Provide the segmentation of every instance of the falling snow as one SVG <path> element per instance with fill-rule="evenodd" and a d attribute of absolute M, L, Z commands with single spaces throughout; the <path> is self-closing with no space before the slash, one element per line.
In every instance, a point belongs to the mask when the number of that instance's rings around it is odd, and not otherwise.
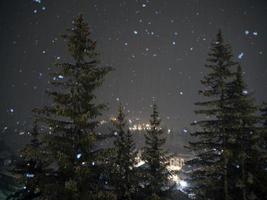
<path fill-rule="evenodd" d="M 238 59 L 242 59 L 244 55 L 244 53 L 242 52 L 238 55 Z"/>

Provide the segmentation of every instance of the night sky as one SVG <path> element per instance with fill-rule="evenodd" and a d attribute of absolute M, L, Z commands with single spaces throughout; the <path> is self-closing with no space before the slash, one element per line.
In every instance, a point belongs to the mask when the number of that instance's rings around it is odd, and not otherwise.
<path fill-rule="evenodd" d="M 128 117 L 134 121 L 147 122 L 151 111 L 151 105 L 153 97 L 156 99 L 163 122 L 168 127 L 181 131 L 190 127 L 190 123 L 196 119 L 194 112 L 194 103 L 200 99 L 198 92 L 201 87 L 200 80 L 206 72 L 204 66 L 210 44 L 221 27 L 227 42 L 231 43 L 236 60 L 241 62 L 245 72 L 245 78 L 249 87 L 249 92 L 253 92 L 258 103 L 267 100 L 267 76 L 267 46 L 267 0 L 261 0 L 98 0 L 0 0 L 1 13 L 0 20 L 0 61 L 1 65 L 0 78 L 0 131 L 1 137 L 14 134 L 19 135 L 31 126 L 31 112 L 32 108 L 50 103 L 44 92 L 46 88 L 50 87 L 48 83 L 48 73 L 53 67 L 53 63 L 60 61 L 65 62 L 70 60 L 63 41 L 60 37 L 71 24 L 74 16 L 83 13 L 92 30 L 92 36 L 97 42 L 102 64 L 111 66 L 116 70 L 107 76 L 105 83 L 98 93 L 99 101 L 108 103 L 110 109 L 102 116 L 107 119 L 115 114 L 119 100 L 125 105 Z"/>

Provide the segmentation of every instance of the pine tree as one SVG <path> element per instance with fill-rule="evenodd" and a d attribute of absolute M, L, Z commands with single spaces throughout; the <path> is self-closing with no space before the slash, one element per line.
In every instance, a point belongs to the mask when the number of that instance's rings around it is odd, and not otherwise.
<path fill-rule="evenodd" d="M 158 113 L 156 104 L 153 104 L 153 112 L 151 115 L 150 124 L 150 128 L 147 132 L 145 136 L 145 144 L 144 151 L 142 157 L 145 162 L 147 166 L 144 170 L 145 181 L 144 183 L 147 197 L 152 198 L 160 197 L 163 193 L 163 189 L 167 187 L 168 176 L 168 172 L 166 168 L 167 164 L 166 153 L 162 146 L 165 144 L 166 139 L 163 131 L 160 125 L 161 121 L 159 117 L 159 113 Z"/>
<path fill-rule="evenodd" d="M 118 115 L 114 124 L 115 128 L 114 132 L 116 136 L 114 143 L 115 156 L 114 161 L 114 183 L 116 190 L 117 195 L 119 200 L 131 200 L 136 192 L 137 187 L 135 167 L 134 168 L 136 154 L 134 140 L 133 142 L 132 134 L 128 129 L 126 120 L 122 105 L 120 105 L 119 108 Z"/>
<path fill-rule="evenodd" d="M 226 102 L 227 94 L 227 85 L 233 78 L 232 68 L 238 64 L 233 61 L 233 55 L 230 46 L 224 42 L 221 31 L 219 31 L 216 39 L 212 44 L 207 62 L 209 63 L 204 66 L 209 70 L 208 73 L 201 82 L 205 88 L 199 92 L 204 97 L 204 101 L 196 103 L 197 107 L 201 105 L 202 109 L 196 111 L 196 114 L 201 114 L 206 116 L 206 119 L 198 121 L 195 125 L 198 125 L 196 132 L 190 134 L 196 138 L 195 142 L 190 142 L 189 147 L 196 156 L 189 164 L 192 166 L 193 170 L 189 175 L 189 191 L 193 192 L 198 199 L 229 199 L 227 166 L 229 161 L 230 153 L 227 149 L 228 137 L 227 126 L 228 122 L 227 115 L 227 106 Z"/>
<path fill-rule="evenodd" d="M 259 170 L 258 171 L 260 172 L 258 178 L 259 176 L 260 183 L 260 187 L 257 187 L 261 190 L 259 191 L 258 191 L 263 199 L 267 199 L 267 175 L 266 171 L 267 167 L 267 103 L 265 102 L 264 102 L 260 109 L 261 113 L 261 123 L 260 140 L 259 145 L 261 150 L 261 154 L 258 165 L 259 166 Z"/>
<path fill-rule="evenodd" d="M 248 94 L 247 87 L 244 81 L 241 66 L 238 66 L 237 72 L 234 80 L 228 86 L 228 103 L 227 103 L 229 110 L 228 112 L 229 126 L 228 130 L 231 134 L 228 143 L 228 151 L 230 151 L 232 155 L 228 167 L 230 184 L 229 185 L 230 190 L 229 191 L 232 199 L 241 199 L 245 200 L 252 199 L 262 199 L 259 193 L 259 189 L 254 188 L 261 188 L 263 185 L 260 180 L 258 174 L 261 171 L 259 167 L 259 159 L 262 153 L 258 147 L 260 140 L 260 132 L 257 123 L 259 122 L 259 118 L 256 114 L 258 109 L 251 95 Z"/>
<path fill-rule="evenodd" d="M 99 148 L 98 143 L 101 137 L 94 131 L 99 124 L 97 119 L 106 107 L 104 104 L 97 104 L 96 99 L 95 92 L 101 85 L 106 74 L 111 71 L 111 68 L 99 66 L 98 55 L 96 48 L 96 42 L 90 39 L 91 33 L 89 28 L 82 15 L 80 15 L 73 21 L 73 28 L 69 29 L 67 34 L 62 37 L 67 41 L 68 47 L 68 51 L 73 59 L 73 63 L 60 63 L 56 65 L 57 69 L 52 73 L 51 81 L 52 89 L 46 91 L 52 100 L 52 104 L 35 110 L 37 119 L 47 127 L 47 133 L 45 138 L 45 142 L 51 165 L 50 167 L 53 171 L 49 176 L 49 184 L 45 184 L 42 193 L 45 199 L 63 199 L 67 200 L 84 199 L 101 199 L 110 198 L 111 195 L 106 193 L 103 188 L 105 184 L 102 178 L 103 164 L 104 166 L 103 149 Z"/>
<path fill-rule="evenodd" d="M 20 160 L 16 164 L 15 169 L 12 171 L 15 175 L 20 177 L 20 182 L 22 186 L 22 189 L 16 192 L 7 199 L 22 200 L 28 200 L 37 199 L 41 194 L 41 189 L 40 180 L 43 179 L 43 183 L 45 178 L 43 175 L 48 172 L 45 171 L 47 163 L 45 163 L 45 153 L 42 149 L 41 143 L 39 139 L 39 135 L 37 125 L 35 124 L 33 129 L 31 133 L 32 138 L 29 144 L 26 145 L 22 150 L 20 154 Z"/>
<path fill-rule="evenodd" d="M 6 145 L 5 141 L 1 138 L 0 139 L 0 199 L 5 199 L 13 193 L 18 189 L 20 185 L 16 182 L 16 178 L 14 176 L 11 172 L 13 163 L 13 160 L 15 160 L 15 157 L 13 151 Z"/>
<path fill-rule="evenodd" d="M 263 103 L 260 109 L 261 115 L 261 122 L 262 126 L 261 135 L 261 146 L 263 150 L 264 151 L 266 152 L 265 156 L 262 157 L 262 166 L 263 164 L 262 168 L 267 169 L 267 102 L 263 102 Z"/>

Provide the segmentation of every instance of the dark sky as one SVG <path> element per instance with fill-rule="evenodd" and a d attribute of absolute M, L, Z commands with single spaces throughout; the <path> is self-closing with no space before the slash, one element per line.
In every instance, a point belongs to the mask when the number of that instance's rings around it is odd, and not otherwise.
<path fill-rule="evenodd" d="M 60 34 L 64 33 L 66 28 L 70 27 L 74 16 L 82 12 L 92 29 L 93 37 L 98 43 L 98 47 L 103 65 L 111 65 L 116 69 L 107 78 L 105 83 L 99 92 L 99 100 L 109 103 L 110 109 L 105 115 L 107 119 L 116 111 L 119 99 L 126 107 L 129 118 L 134 120 L 139 118 L 141 122 L 146 122 L 151 112 L 152 97 L 156 98 L 163 121 L 169 127 L 181 130 L 188 128 L 190 123 L 195 119 L 193 103 L 199 100 L 198 91 L 201 87 L 200 80 L 205 72 L 204 65 L 211 41 L 221 27 L 226 40 L 232 44 L 236 60 L 240 61 L 244 69 L 250 92 L 254 92 L 258 103 L 267 99 L 266 61 L 267 47 L 267 0 L 261 0 L 33 0 L 0 0 L 0 39 L 1 43 L 0 50 L 1 69 L 0 74 L 0 135 L 4 135 L 16 132 L 17 135 L 31 125 L 31 108 L 49 103 L 44 91 L 48 86 L 48 73 L 56 60 L 69 61 L 64 42 L 60 39 Z"/>

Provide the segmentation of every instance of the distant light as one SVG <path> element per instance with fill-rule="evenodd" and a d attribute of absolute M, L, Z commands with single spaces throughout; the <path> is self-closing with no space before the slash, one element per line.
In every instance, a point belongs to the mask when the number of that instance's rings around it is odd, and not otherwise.
<path fill-rule="evenodd" d="M 142 7 L 145 8 L 146 6 L 146 4 L 142 4 Z"/>
<path fill-rule="evenodd" d="M 11 107 L 10 112 L 13 113 L 14 111 L 13 107 L 12 109 Z"/>
<path fill-rule="evenodd" d="M 33 12 L 34 12 L 35 15 L 37 12 L 36 8 Z"/>
<path fill-rule="evenodd" d="M 135 30 L 132 32 L 136 35 L 139 33 L 137 32 L 139 31 Z"/>
<path fill-rule="evenodd" d="M 188 186 L 188 183 L 186 181 L 182 180 L 180 181 L 180 185 L 183 189 L 184 188 Z"/>
<path fill-rule="evenodd" d="M 245 35 L 248 35 L 249 33 L 249 31 L 247 30 L 245 30 Z"/>
<path fill-rule="evenodd" d="M 172 45 L 176 45 L 176 42 L 174 41 L 173 40 Z"/>
<path fill-rule="evenodd" d="M 238 59 L 242 59 L 244 55 L 244 53 L 242 52 L 238 55 Z"/>
<path fill-rule="evenodd" d="M 44 6 L 43 5 L 42 10 L 46 10 L 46 7 Z"/>
<path fill-rule="evenodd" d="M 76 155 L 76 158 L 79 159 L 81 158 L 82 154 L 80 153 Z"/>
<path fill-rule="evenodd" d="M 33 0 L 33 2 L 40 3 L 41 3 L 41 0 Z"/>

